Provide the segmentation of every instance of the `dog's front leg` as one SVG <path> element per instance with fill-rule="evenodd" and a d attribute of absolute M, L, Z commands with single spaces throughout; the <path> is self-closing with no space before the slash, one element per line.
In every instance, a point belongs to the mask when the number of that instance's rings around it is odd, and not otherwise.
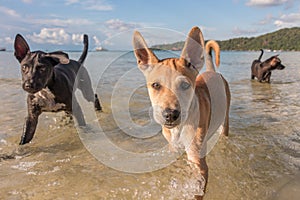
<path fill-rule="evenodd" d="M 198 186 L 198 190 L 199 190 L 197 194 L 195 194 L 195 198 L 199 200 L 201 200 L 203 197 L 205 193 L 208 180 L 208 167 L 206 161 L 206 157 L 200 157 L 199 146 L 200 145 L 192 144 L 191 144 L 190 148 L 187 152 L 188 160 L 191 162 L 189 163 L 191 167 L 195 178 L 196 178 Z"/>
<path fill-rule="evenodd" d="M 34 95 L 29 94 L 27 98 L 28 114 L 28 115 L 26 118 L 25 123 L 23 128 L 23 132 L 21 138 L 20 145 L 23 145 L 30 142 L 31 141 L 33 137 L 37 126 L 38 120 L 38 118 L 41 113 L 41 109 L 39 106 L 39 105 L 33 103 Z"/>
<path fill-rule="evenodd" d="M 201 158 L 199 163 L 201 164 L 197 164 L 198 169 L 199 167 L 200 173 L 203 176 L 198 180 L 199 184 L 199 189 L 201 193 L 203 190 L 203 194 L 197 194 L 195 195 L 195 199 L 200 200 L 202 200 L 206 191 L 206 188 L 208 180 L 208 167 L 206 162 L 206 158 L 204 157 L 205 158 Z"/>
<path fill-rule="evenodd" d="M 263 82 L 265 77 L 266 72 L 262 70 L 261 70 L 259 71 L 258 71 L 257 75 L 257 79 L 259 82 Z"/>
<path fill-rule="evenodd" d="M 268 72 L 265 76 L 265 81 L 268 83 L 270 83 L 271 72 Z"/>
<path fill-rule="evenodd" d="M 74 101 L 73 99 L 73 104 L 72 113 L 76 119 L 77 122 L 79 126 L 86 126 L 86 125 L 83 113 L 81 108 L 79 104 L 76 99 Z"/>

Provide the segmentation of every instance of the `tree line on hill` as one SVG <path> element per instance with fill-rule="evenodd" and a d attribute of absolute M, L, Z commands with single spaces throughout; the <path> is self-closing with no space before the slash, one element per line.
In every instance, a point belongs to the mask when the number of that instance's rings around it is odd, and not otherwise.
<path fill-rule="evenodd" d="M 295 27 L 293 28 L 286 28 L 270 33 L 255 37 L 243 37 L 226 40 L 220 41 L 216 41 L 219 43 L 221 50 L 234 51 L 256 51 L 260 49 L 280 50 L 283 51 L 300 51 L 300 27 Z M 150 48 L 156 49 L 167 50 L 182 50 L 184 43 L 184 41 L 180 41 L 172 44 L 167 44 L 155 45 Z"/>

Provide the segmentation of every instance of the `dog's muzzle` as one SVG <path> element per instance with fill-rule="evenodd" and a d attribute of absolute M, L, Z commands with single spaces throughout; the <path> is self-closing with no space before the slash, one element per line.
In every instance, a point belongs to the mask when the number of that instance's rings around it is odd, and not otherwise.
<path fill-rule="evenodd" d="M 162 112 L 162 115 L 165 121 L 164 126 L 167 128 L 172 128 L 178 125 L 180 120 L 180 111 L 168 108 L 166 109 Z"/>
<path fill-rule="evenodd" d="M 281 65 L 277 67 L 278 70 L 282 70 L 286 67 L 283 65 Z"/>
<path fill-rule="evenodd" d="M 32 94 L 37 92 L 41 90 L 42 89 L 41 87 L 37 87 L 34 83 L 29 82 L 25 82 L 23 85 L 23 89 L 27 92 Z"/>

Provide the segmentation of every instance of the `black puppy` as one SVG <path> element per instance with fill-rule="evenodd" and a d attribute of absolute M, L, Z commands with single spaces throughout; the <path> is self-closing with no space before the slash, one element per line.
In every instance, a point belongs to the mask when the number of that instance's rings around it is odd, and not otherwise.
<path fill-rule="evenodd" d="M 253 61 L 251 68 L 251 79 L 257 78 L 259 82 L 265 82 L 270 83 L 271 71 L 276 69 L 280 70 L 282 70 L 286 67 L 285 66 L 281 64 L 281 60 L 278 57 L 278 55 L 273 56 L 263 62 L 261 62 L 261 59 L 264 52 L 263 49 L 259 49 L 261 50 L 261 53 L 258 59 Z"/>
<path fill-rule="evenodd" d="M 65 111 L 70 114 L 74 113 L 77 122 L 81 127 L 86 125 L 82 111 L 74 95 L 75 90 L 74 86 L 81 90 L 85 99 L 90 102 L 94 102 L 95 108 L 97 110 L 102 110 L 97 96 L 93 91 L 90 78 L 86 69 L 82 65 L 87 55 L 88 49 L 88 36 L 84 34 L 84 49 L 82 54 L 78 61 L 70 60 L 69 61 L 68 54 L 59 51 L 48 53 L 41 51 L 35 51 L 31 52 L 27 43 L 23 37 L 19 34 L 16 34 L 14 45 L 15 51 L 14 55 L 20 63 L 22 76 L 22 86 L 25 91 L 28 92 L 27 102 L 28 110 L 28 115 L 26 119 L 20 143 L 20 146 L 31 141 L 34 135 L 40 114 L 45 111 L 52 112 Z"/>

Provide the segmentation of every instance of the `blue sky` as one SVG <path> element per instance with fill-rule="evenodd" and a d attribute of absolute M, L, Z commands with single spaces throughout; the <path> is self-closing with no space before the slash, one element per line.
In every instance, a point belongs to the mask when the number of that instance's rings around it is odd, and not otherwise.
<path fill-rule="evenodd" d="M 90 50 L 102 46 L 109 49 L 131 49 L 131 39 L 133 30 L 140 30 L 145 37 L 150 46 L 159 43 L 169 43 L 184 40 L 187 33 L 194 26 L 199 26 L 203 32 L 205 39 L 225 40 L 230 38 L 255 36 L 274 31 L 282 28 L 300 26 L 300 0 L 212 0 L 208 1 L 192 0 L 95 0 L 0 0 L 0 47 L 5 47 L 10 51 L 13 47 L 13 41 L 16 34 L 21 33 L 26 39 L 30 45 L 31 49 L 52 50 L 80 50 L 82 46 L 82 33 L 88 33 L 90 40 Z"/>

